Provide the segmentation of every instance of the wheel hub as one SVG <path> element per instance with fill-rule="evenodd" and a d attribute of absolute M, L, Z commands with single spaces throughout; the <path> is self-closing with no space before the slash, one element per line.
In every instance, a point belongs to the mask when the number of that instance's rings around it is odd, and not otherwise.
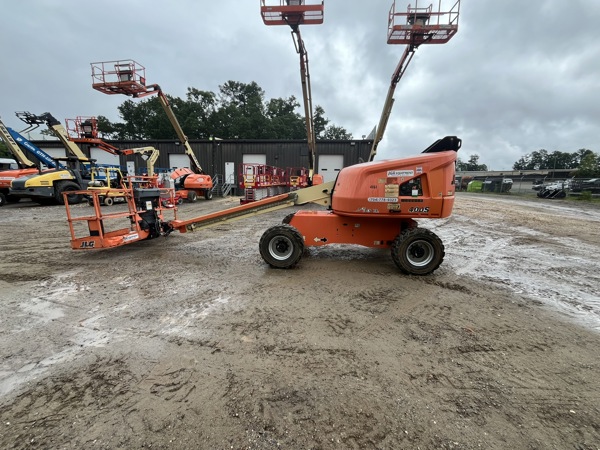
<path fill-rule="evenodd" d="M 412 265 L 421 267 L 425 266 L 431 262 L 434 256 L 434 250 L 431 244 L 426 241 L 421 240 L 413 242 L 407 249 L 407 253 L 406 256 Z"/>
<path fill-rule="evenodd" d="M 269 251 L 272 257 L 279 260 L 284 260 L 289 257 L 293 250 L 293 246 L 291 241 L 286 237 L 281 236 L 272 240 L 269 247 Z"/>

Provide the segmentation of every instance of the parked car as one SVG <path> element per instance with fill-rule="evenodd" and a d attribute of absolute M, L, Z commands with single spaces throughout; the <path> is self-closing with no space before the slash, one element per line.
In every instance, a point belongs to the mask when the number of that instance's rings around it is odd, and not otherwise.
<path fill-rule="evenodd" d="M 586 180 L 575 180 L 572 184 L 571 190 L 574 192 L 578 192 L 589 191 L 595 194 L 600 193 L 600 178 L 594 178 Z"/>

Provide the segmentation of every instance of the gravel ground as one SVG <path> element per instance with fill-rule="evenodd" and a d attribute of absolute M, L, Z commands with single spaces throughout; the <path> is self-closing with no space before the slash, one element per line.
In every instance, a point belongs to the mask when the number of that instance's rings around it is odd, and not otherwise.
<path fill-rule="evenodd" d="M 230 224 L 105 251 L 72 252 L 63 206 L 39 207 L 27 202 L 0 208 L 0 420 L 0 447 L 8 449 L 134 449 L 138 448 L 209 449 L 600 449 L 600 262 L 600 209 L 593 204 L 459 193 L 452 217 L 437 221 L 420 221 L 420 226 L 434 230 L 446 244 L 446 260 L 432 276 L 419 277 L 402 276 L 386 251 L 350 246 L 332 246 L 308 250 L 295 270 L 270 270 L 258 255 L 258 240 L 265 229 L 280 222 L 290 210 L 256 216 Z M 238 204 L 237 197 L 181 205 L 181 219 Z"/>

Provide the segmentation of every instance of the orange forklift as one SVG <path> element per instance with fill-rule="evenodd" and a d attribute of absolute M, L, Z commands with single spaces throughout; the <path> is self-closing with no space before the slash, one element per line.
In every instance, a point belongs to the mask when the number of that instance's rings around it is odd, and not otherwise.
<path fill-rule="evenodd" d="M 178 231 L 183 233 L 252 215 L 309 203 L 315 203 L 324 206 L 324 210 L 302 210 L 284 217 L 283 223 L 271 227 L 264 232 L 259 241 L 259 250 L 262 257 L 271 267 L 286 269 L 298 264 L 306 247 L 319 247 L 331 244 L 353 244 L 376 248 L 389 248 L 394 262 L 403 273 L 414 275 L 429 275 L 439 267 L 445 255 L 444 245 L 439 237 L 430 230 L 419 227 L 417 220 L 446 218 L 451 215 L 455 199 L 455 165 L 461 140 L 453 135 L 437 141 L 418 155 L 400 159 L 367 162 L 343 168 L 335 181 L 312 186 L 188 220 L 178 220 L 176 210 L 173 219 L 167 221 L 160 205 L 158 192 L 131 189 L 128 196 L 129 212 L 117 218 L 125 219 L 125 227 L 104 234 L 104 222 L 118 217 L 103 215 L 98 207 L 94 216 L 74 217 L 67 205 L 67 213 L 71 234 L 71 248 L 76 249 L 95 249 L 116 247 Z M 438 34 L 447 40 L 456 32 L 458 14 L 446 16 L 452 18 L 448 24 L 430 23 L 432 18 L 443 17 L 442 13 L 435 14 L 431 8 L 422 11 L 409 7 L 407 13 L 396 13 L 393 6 L 390 13 L 388 38 L 394 43 L 404 42 L 410 44 L 432 42 Z M 301 0 L 296 6 L 284 5 L 269 10 L 270 14 L 314 14 Z M 397 24 L 398 17 L 404 18 L 405 23 Z M 389 113 L 389 106 L 383 113 Z"/>

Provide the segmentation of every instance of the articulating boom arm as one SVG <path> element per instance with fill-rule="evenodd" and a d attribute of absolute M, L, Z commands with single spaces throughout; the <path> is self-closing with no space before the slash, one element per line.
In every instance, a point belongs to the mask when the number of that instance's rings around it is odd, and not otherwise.
<path fill-rule="evenodd" d="M 125 93 L 128 95 L 139 98 L 150 95 L 157 94 L 160 102 L 164 110 L 180 141 L 184 145 L 185 152 L 189 159 L 192 171 L 197 174 L 203 174 L 204 172 L 189 143 L 188 139 L 172 109 L 168 99 L 158 84 L 154 84 L 146 86 L 145 92 L 138 92 L 131 94 Z"/>
<path fill-rule="evenodd" d="M 135 61 L 131 60 L 123 60 L 119 61 L 113 61 L 92 63 L 92 88 L 109 95 L 118 94 L 122 94 L 136 98 L 140 98 L 152 95 L 157 94 L 160 102 L 165 112 L 179 139 L 183 145 L 186 153 L 190 161 L 191 170 L 197 174 L 204 174 L 203 170 L 190 145 L 188 139 L 174 113 L 167 97 L 163 92 L 159 85 L 155 84 L 150 85 L 146 85 L 145 69 Z"/>
<path fill-rule="evenodd" d="M 158 85 L 152 85 L 157 90 L 159 99 L 179 139 L 183 145 L 186 153 L 190 161 L 192 171 L 197 174 L 203 174 L 204 172 L 189 143 L 188 139 L 180 125 L 171 107 L 167 98 Z"/>
<path fill-rule="evenodd" d="M 69 153 L 80 161 L 90 161 L 90 160 L 75 143 L 70 140 L 67 130 L 64 127 L 53 115 L 47 112 L 41 115 L 37 115 L 27 112 L 16 112 L 17 116 L 26 123 L 32 126 L 37 126 L 40 124 L 46 124 L 48 128 L 52 130 L 55 135 L 65 147 Z"/>

